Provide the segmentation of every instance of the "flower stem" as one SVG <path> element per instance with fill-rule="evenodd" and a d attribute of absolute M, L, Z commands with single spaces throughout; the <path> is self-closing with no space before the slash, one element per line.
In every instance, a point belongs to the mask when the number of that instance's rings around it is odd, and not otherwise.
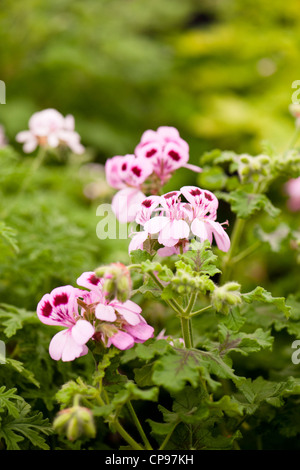
<path fill-rule="evenodd" d="M 142 446 L 135 441 L 127 432 L 123 427 L 118 420 L 114 422 L 115 427 L 117 431 L 130 446 L 135 450 L 144 450 Z"/>
<path fill-rule="evenodd" d="M 198 310 L 190 313 L 190 317 L 195 316 L 199 314 L 204 312 L 212 307 L 211 303 L 210 305 L 209 305 Z"/>
<path fill-rule="evenodd" d="M 184 311 L 180 305 L 173 299 L 164 299 L 165 302 L 180 316 L 185 314 Z M 163 284 L 158 280 L 154 273 L 150 272 L 148 273 L 153 280 L 160 289 L 163 290 L 164 288 Z"/>
<path fill-rule="evenodd" d="M 136 414 L 134 409 L 130 401 L 127 404 L 129 411 L 136 426 L 143 441 L 145 445 L 146 450 L 153 450 L 152 446 L 151 445 L 148 440 L 146 435 Z"/>
<path fill-rule="evenodd" d="M 245 219 L 237 218 L 235 222 L 232 234 L 231 240 L 231 244 L 230 249 L 226 257 L 224 257 L 221 281 L 220 283 L 223 284 L 229 281 L 231 277 L 232 270 L 233 264 L 233 257 L 237 249 L 246 223 Z"/>
<path fill-rule="evenodd" d="M 160 447 L 159 450 L 164 450 L 164 449 L 168 442 L 175 429 L 178 424 L 179 423 L 175 423 L 175 424 L 171 430 L 167 435 Z"/>

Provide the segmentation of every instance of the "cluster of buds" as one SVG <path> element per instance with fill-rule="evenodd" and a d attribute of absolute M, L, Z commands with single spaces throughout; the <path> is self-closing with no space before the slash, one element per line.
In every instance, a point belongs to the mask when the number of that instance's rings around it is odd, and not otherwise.
<path fill-rule="evenodd" d="M 113 263 L 108 266 L 102 266 L 96 269 L 95 273 L 97 277 L 103 278 L 103 292 L 108 301 L 115 299 L 119 300 L 120 302 L 124 302 L 129 299 L 131 293 L 132 287 L 132 282 L 129 270 L 124 264 L 120 263 Z"/>
<path fill-rule="evenodd" d="M 85 288 L 85 290 L 68 285 L 54 289 L 50 294 L 45 294 L 37 306 L 37 315 L 42 322 L 49 325 L 57 325 L 65 328 L 53 337 L 49 346 L 49 353 L 53 360 L 71 361 L 88 353 L 87 344 L 90 340 L 108 347 L 112 345 L 121 350 L 125 350 L 133 347 L 135 343 L 142 343 L 153 336 L 154 330 L 141 315 L 142 308 L 129 299 L 123 302 L 116 298 L 112 298 L 104 289 L 106 279 L 97 277 L 94 272 L 84 272 L 77 280 L 78 285 Z M 122 295 L 124 295 L 122 286 Z"/>
<path fill-rule="evenodd" d="M 136 217 L 136 223 L 143 227 L 142 231 L 130 234 L 133 236 L 129 246 L 129 251 L 140 249 L 144 249 L 144 244 L 150 237 L 155 237 L 162 246 L 158 251 L 159 256 L 168 256 L 181 253 L 188 250 L 190 237 L 196 237 L 202 242 L 207 239 L 211 244 L 214 237 L 219 249 L 226 252 L 230 249 L 230 240 L 226 232 L 220 223 L 216 221 L 218 205 L 218 200 L 214 194 L 209 191 L 192 186 L 186 186 L 177 191 L 173 191 L 161 196 L 148 196 L 141 204 L 141 208 Z M 187 202 L 181 201 L 182 195 Z"/>
<path fill-rule="evenodd" d="M 270 165 L 271 161 L 269 156 L 263 154 L 255 156 L 251 156 L 247 154 L 243 154 L 239 156 L 238 165 L 238 172 L 241 182 L 245 183 L 246 182 L 259 182 L 263 178 L 270 175 Z"/>
<path fill-rule="evenodd" d="M 55 109 L 46 109 L 32 115 L 29 121 L 29 130 L 19 132 L 16 137 L 17 142 L 22 143 L 24 153 L 32 153 L 38 146 L 56 148 L 59 146 L 68 146 L 75 154 L 81 154 L 84 152 L 84 148 L 80 142 L 80 136 L 75 130 L 75 123 L 73 115 L 68 115 L 65 117 Z"/>
<path fill-rule="evenodd" d="M 89 438 L 94 438 L 96 435 L 96 429 L 92 413 L 90 409 L 77 405 L 73 406 L 73 407 L 61 410 L 57 415 L 53 423 L 54 430 L 59 434 L 65 435 L 71 442 L 83 436 Z"/>
<path fill-rule="evenodd" d="M 221 286 L 215 288 L 211 296 L 211 301 L 214 308 L 219 312 L 225 315 L 228 315 L 230 311 L 233 307 L 238 305 L 242 303 L 242 299 L 240 291 L 240 285 L 235 282 L 229 282 Z"/>
<path fill-rule="evenodd" d="M 140 204 L 145 198 L 147 194 L 155 195 L 160 193 L 161 189 L 169 180 L 172 175 L 178 168 L 185 167 L 197 172 L 201 171 L 200 167 L 188 164 L 189 156 L 189 146 L 180 136 L 178 130 L 173 127 L 162 126 L 157 129 L 157 131 L 149 130 L 142 135 L 141 140 L 135 149 L 134 154 L 122 156 L 116 156 L 106 161 L 105 169 L 107 181 L 109 185 L 118 190 L 112 201 L 112 208 L 117 218 L 121 222 L 130 222 L 134 221 Z"/>

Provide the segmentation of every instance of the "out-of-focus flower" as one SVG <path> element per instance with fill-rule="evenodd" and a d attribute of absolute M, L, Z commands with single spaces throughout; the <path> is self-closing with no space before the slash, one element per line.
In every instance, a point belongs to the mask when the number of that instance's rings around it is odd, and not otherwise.
<path fill-rule="evenodd" d="M 0 148 L 1 148 L 5 147 L 8 143 L 7 139 L 5 135 L 4 127 L 0 125 Z"/>
<path fill-rule="evenodd" d="M 131 234 L 133 237 L 129 246 L 129 252 L 136 249 L 143 249 L 144 242 L 149 238 L 157 238 L 162 247 L 158 251 L 159 256 L 168 256 L 181 253 L 188 250 L 190 235 L 198 237 L 201 241 L 208 240 L 211 244 L 214 237 L 219 249 L 226 252 L 230 249 L 230 240 L 222 225 L 216 221 L 218 205 L 218 200 L 213 193 L 193 186 L 186 186 L 177 191 L 173 191 L 161 196 L 154 200 L 150 197 L 145 199 L 141 205 L 141 208 L 136 217 L 136 223 L 140 225 L 144 230 Z M 182 202 L 181 197 L 184 196 L 187 202 Z"/>
<path fill-rule="evenodd" d="M 103 278 L 103 292 L 107 300 L 111 300 L 116 299 L 122 302 L 128 300 L 131 295 L 132 286 L 132 282 L 129 269 L 122 263 L 118 262 L 119 263 L 113 263 L 108 266 L 101 266 L 95 270 L 95 274 L 99 277 Z"/>
<path fill-rule="evenodd" d="M 159 178 L 163 184 L 168 181 L 173 172 L 179 168 L 184 167 L 200 172 L 201 168 L 188 164 L 189 156 L 189 147 L 186 141 L 181 138 L 177 129 L 173 127 L 165 126 L 161 126 L 156 131 L 148 130 L 142 135 L 140 143 L 137 146 L 134 153 L 139 157 L 151 162 L 153 167 L 153 171 Z"/>
<path fill-rule="evenodd" d="M 64 327 L 64 329 L 55 335 L 50 343 L 49 350 L 50 355 L 54 360 L 71 361 L 88 353 L 86 343 L 90 340 L 103 343 L 105 347 L 114 346 L 122 350 L 131 348 L 136 343 L 141 343 L 152 337 L 154 330 L 141 315 L 141 308 L 129 299 L 124 302 L 115 299 L 107 299 L 105 290 L 105 279 L 97 277 L 94 272 L 84 272 L 77 280 L 77 284 L 87 290 L 66 286 L 56 288 L 49 294 L 44 295 L 37 307 L 37 315 L 42 322 L 49 325 L 55 325 Z"/>
<path fill-rule="evenodd" d="M 287 203 L 288 207 L 291 211 L 296 212 L 300 210 L 300 177 L 294 179 L 290 179 L 285 185 L 285 190 L 289 198 Z"/>
<path fill-rule="evenodd" d="M 119 190 L 113 199 L 112 204 L 113 211 L 120 222 L 131 222 L 134 220 L 140 205 L 147 195 L 156 195 L 160 193 L 163 186 L 177 169 L 181 167 L 185 167 L 197 172 L 203 171 L 198 167 L 187 163 L 189 158 L 189 146 L 180 136 L 178 130 L 173 127 L 160 127 L 157 131 L 149 130 L 143 134 L 140 142 L 137 146 L 133 155 L 117 156 L 107 160 L 105 167 L 107 182 L 112 187 Z"/>
<path fill-rule="evenodd" d="M 156 337 L 157 340 L 163 339 L 169 342 L 170 345 L 176 347 L 184 346 L 184 342 L 183 338 L 175 338 L 169 335 L 166 335 L 165 332 L 166 330 L 164 329 L 160 331 L 160 332 Z"/>
<path fill-rule="evenodd" d="M 81 154 L 84 152 L 84 148 L 80 142 L 80 136 L 75 130 L 75 124 L 74 117 L 71 115 L 64 116 L 56 110 L 50 108 L 33 114 L 29 121 L 29 130 L 19 132 L 16 137 L 17 142 L 23 143 L 23 149 L 25 153 L 31 153 L 39 146 L 55 148 L 59 146 L 68 146 L 74 153 Z"/>

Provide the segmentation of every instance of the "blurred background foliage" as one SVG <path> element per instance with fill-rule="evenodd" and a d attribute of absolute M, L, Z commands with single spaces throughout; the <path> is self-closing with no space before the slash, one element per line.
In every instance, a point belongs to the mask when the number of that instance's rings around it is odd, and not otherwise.
<path fill-rule="evenodd" d="M 146 128 L 156 129 L 160 125 L 175 125 L 191 146 L 191 160 L 197 162 L 201 152 L 214 147 L 259 153 L 262 140 L 268 140 L 281 149 L 293 128 L 293 122 L 288 113 L 288 106 L 291 102 L 292 82 L 296 80 L 299 67 L 300 16 L 298 0 L 292 0 L 283 5 L 280 0 L 154 0 L 147 2 L 140 0 L 55 0 L 14 2 L 2 0 L 0 13 L 1 75 L 7 86 L 7 105 L 1 107 L 0 121 L 4 124 L 11 142 L 18 130 L 25 129 L 29 118 L 33 112 L 49 107 L 54 107 L 64 114 L 73 113 L 76 119 L 77 130 L 81 133 L 84 144 L 96 152 L 98 162 L 117 154 L 131 153 Z"/>

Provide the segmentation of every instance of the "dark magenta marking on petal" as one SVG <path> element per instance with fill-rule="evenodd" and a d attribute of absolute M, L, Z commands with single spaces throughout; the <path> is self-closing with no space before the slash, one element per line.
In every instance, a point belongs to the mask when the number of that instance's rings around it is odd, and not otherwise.
<path fill-rule="evenodd" d="M 123 163 L 122 168 L 121 166 L 122 171 L 126 171 L 127 167 L 127 164 L 125 163 Z"/>
<path fill-rule="evenodd" d="M 198 187 L 197 189 L 194 189 L 190 191 L 190 193 L 193 197 L 201 195 L 201 191 Z"/>
<path fill-rule="evenodd" d="M 144 200 L 142 203 L 143 206 L 147 208 L 151 207 L 152 204 L 151 200 Z"/>
<path fill-rule="evenodd" d="M 139 167 L 135 166 L 133 167 L 131 168 L 133 169 L 131 169 L 134 174 L 138 177 L 140 177 L 142 172 L 142 171 Z"/>
<path fill-rule="evenodd" d="M 180 155 L 176 152 L 174 150 L 170 150 L 168 153 L 168 154 L 173 160 L 177 162 L 178 161 L 181 159 Z"/>
<path fill-rule="evenodd" d="M 42 307 L 41 309 L 42 313 L 42 314 L 44 317 L 48 317 L 50 316 L 52 311 L 52 307 L 49 301 L 46 301 Z"/>
<path fill-rule="evenodd" d="M 213 198 L 209 193 L 205 192 L 204 192 L 206 199 L 209 199 L 207 200 L 212 201 L 213 199 Z"/>
<path fill-rule="evenodd" d="M 170 198 L 177 195 L 177 192 L 171 192 L 164 195 L 165 200 L 166 199 Z"/>
<path fill-rule="evenodd" d="M 92 284 L 96 286 L 99 284 L 100 280 L 96 275 L 92 274 L 89 278 L 88 281 Z"/>
<path fill-rule="evenodd" d="M 53 303 L 55 307 L 56 307 L 63 304 L 63 305 L 67 304 L 69 299 L 67 294 L 66 293 L 62 293 L 55 296 L 54 299 Z"/>
<path fill-rule="evenodd" d="M 157 150 L 156 149 L 152 149 L 146 152 L 146 158 L 150 158 L 157 153 Z"/>

